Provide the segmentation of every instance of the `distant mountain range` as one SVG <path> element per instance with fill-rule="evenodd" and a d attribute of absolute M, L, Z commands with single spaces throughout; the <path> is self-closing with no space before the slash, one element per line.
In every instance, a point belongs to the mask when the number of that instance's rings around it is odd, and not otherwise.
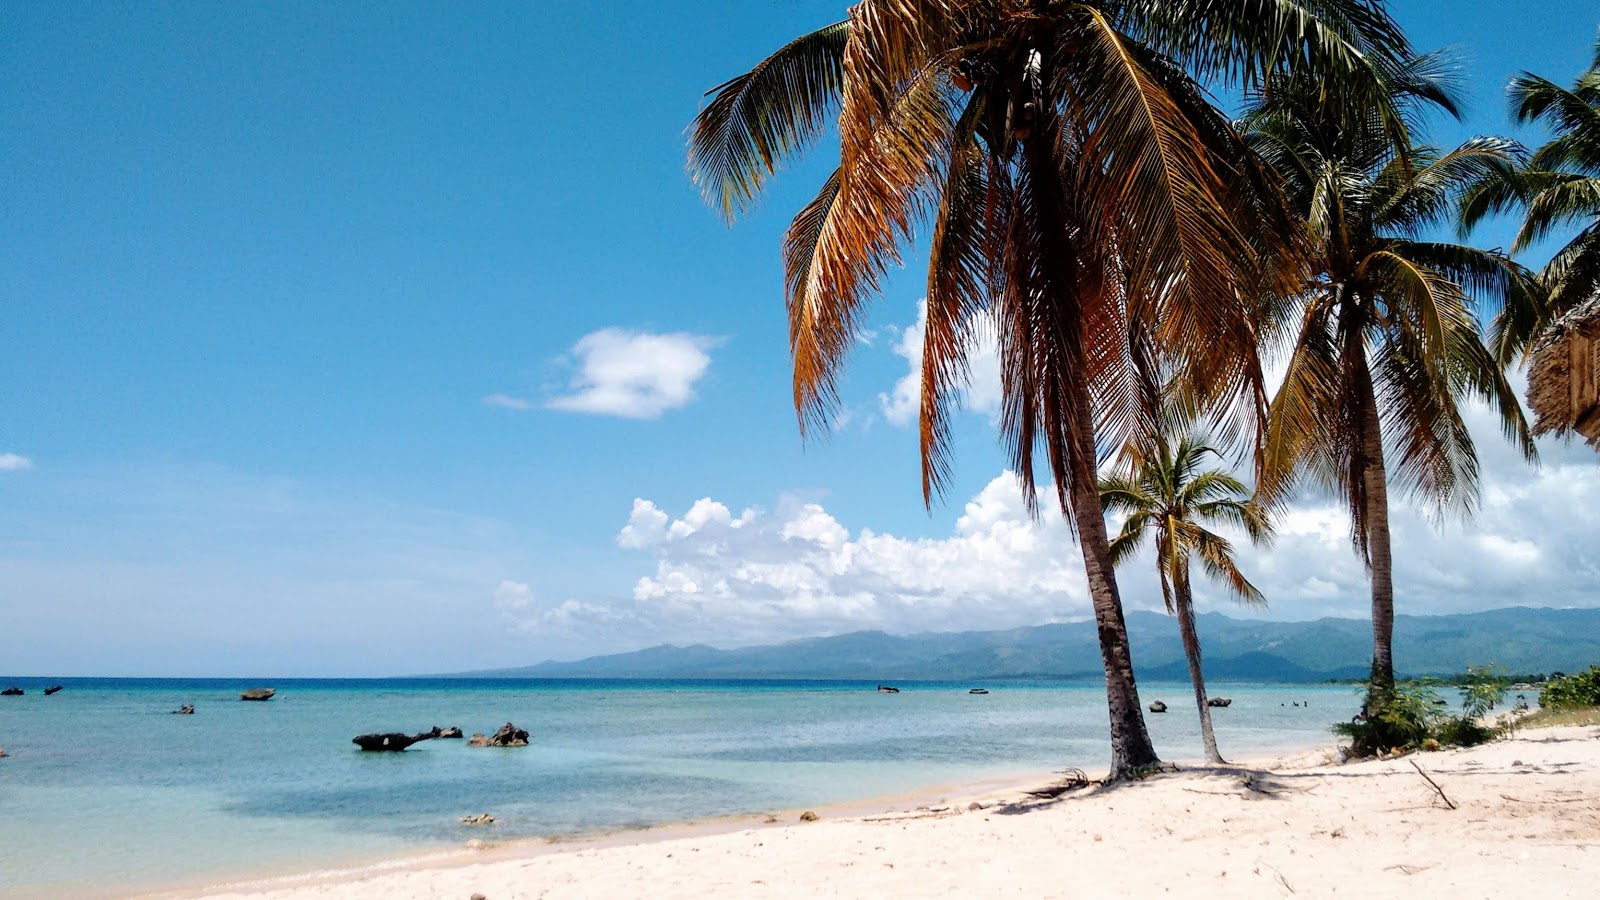
<path fill-rule="evenodd" d="M 663 645 L 634 652 L 517 668 L 461 673 L 462 677 L 620 678 L 828 678 L 882 680 L 953 679 L 1096 678 L 1102 673 L 1093 621 L 980 632 L 930 633 L 901 636 L 871 631 L 725 650 L 703 645 Z M 1572 672 L 1600 662 L 1600 609 L 1557 609 L 1521 607 L 1447 616 L 1397 616 L 1395 646 L 1397 668 L 1409 675 L 1455 674 L 1472 665 L 1496 664 L 1511 673 Z M 1299 682 L 1366 677 L 1371 649 L 1370 623 L 1366 620 L 1329 618 L 1299 622 L 1240 620 L 1213 613 L 1198 617 L 1208 679 Z M 1151 612 L 1130 612 L 1127 619 L 1137 673 L 1143 679 L 1187 680 L 1187 670 L 1174 618 Z"/>

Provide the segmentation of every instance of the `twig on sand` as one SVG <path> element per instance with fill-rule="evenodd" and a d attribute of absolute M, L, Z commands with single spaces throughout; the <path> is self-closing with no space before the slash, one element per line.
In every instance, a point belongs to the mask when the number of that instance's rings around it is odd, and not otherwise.
<path fill-rule="evenodd" d="M 1275 874 L 1277 879 L 1288 892 L 1292 895 L 1297 893 L 1280 870 L 1265 861 L 1257 860 L 1260 864 L 1272 870 Z"/>
<path fill-rule="evenodd" d="M 1500 794 L 1500 797 L 1509 801 L 1521 803 L 1559 803 L 1582 802 L 1590 798 L 1582 797 L 1541 799 L 1539 800 L 1525 800 L 1520 798 L 1516 798 L 1505 794 Z"/>
<path fill-rule="evenodd" d="M 1426 773 L 1421 768 L 1413 759 L 1410 763 L 1427 783 L 1434 789 L 1450 810 L 1456 810 L 1457 806 L 1451 801 L 1439 785 Z"/>

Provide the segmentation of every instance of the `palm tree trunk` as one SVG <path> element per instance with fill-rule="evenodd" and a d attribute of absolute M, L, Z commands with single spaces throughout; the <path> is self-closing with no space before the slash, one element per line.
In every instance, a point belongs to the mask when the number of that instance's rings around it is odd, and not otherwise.
<path fill-rule="evenodd" d="M 1211 714 L 1203 678 L 1201 662 L 1201 650 L 1198 638 L 1187 562 L 1183 562 L 1183 571 L 1175 573 L 1174 597 L 1181 637 L 1187 660 L 1198 712 L 1202 739 L 1207 759 L 1211 764 L 1222 764 L 1226 762 L 1220 755 L 1214 734 Z"/>
<path fill-rule="evenodd" d="M 1369 391 L 1365 399 L 1365 420 L 1362 437 L 1364 459 L 1363 484 L 1366 500 L 1365 521 L 1372 601 L 1373 654 L 1366 711 L 1370 718 L 1387 706 L 1392 697 L 1395 679 L 1392 652 L 1394 605 L 1386 468 L 1379 416 L 1375 396 Z"/>
<path fill-rule="evenodd" d="M 1093 440 L 1091 402 L 1087 386 L 1081 378 L 1070 378 L 1070 389 L 1079 396 L 1068 397 L 1074 419 L 1070 497 L 1072 512 L 1085 565 L 1088 587 L 1095 615 L 1106 682 L 1112 750 L 1111 779 L 1120 779 L 1160 762 L 1149 737 L 1135 681 L 1124 614 L 1110 556 L 1109 540 L 1097 487 L 1096 451 Z"/>

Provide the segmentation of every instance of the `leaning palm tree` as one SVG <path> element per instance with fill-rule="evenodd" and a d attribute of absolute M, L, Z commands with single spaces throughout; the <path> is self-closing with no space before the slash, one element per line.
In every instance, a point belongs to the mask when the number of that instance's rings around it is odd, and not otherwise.
<path fill-rule="evenodd" d="M 1133 557 L 1153 533 L 1157 572 L 1167 613 L 1176 616 L 1192 682 L 1207 760 L 1218 765 L 1225 762 L 1218 751 L 1205 687 L 1192 597 L 1191 562 L 1197 556 L 1207 573 L 1246 605 L 1264 605 L 1264 598 L 1236 567 L 1231 542 L 1206 527 L 1216 522 L 1241 528 L 1253 542 L 1270 541 L 1271 527 L 1262 508 L 1249 501 L 1249 491 L 1235 476 L 1218 468 L 1201 471 L 1207 455 L 1219 455 L 1215 449 L 1187 434 L 1175 445 L 1159 434 L 1146 451 L 1132 456 L 1123 472 L 1101 478 L 1099 490 L 1106 513 L 1124 515 L 1121 531 L 1110 545 L 1111 560 L 1118 565 Z"/>
<path fill-rule="evenodd" d="M 1497 353 L 1506 364 L 1526 350 L 1534 335 L 1554 319 L 1600 292 L 1600 44 L 1597 40 L 1593 62 L 1569 89 L 1525 71 L 1508 85 L 1513 116 L 1519 124 L 1540 123 L 1554 135 L 1522 165 L 1499 167 L 1478 183 L 1462 208 L 1461 227 L 1467 233 L 1487 216 L 1520 207 L 1525 210 L 1524 220 L 1511 248 L 1518 254 L 1559 229 L 1576 226 L 1579 230 L 1538 273 L 1545 302 L 1509 307 L 1498 324 Z"/>
<path fill-rule="evenodd" d="M 1518 146 L 1504 139 L 1477 137 L 1444 154 L 1423 146 L 1397 146 L 1374 127 L 1362 129 L 1329 120 L 1322 86 L 1305 77 L 1282 78 L 1254 102 L 1245 121 L 1248 141 L 1281 172 L 1313 249 L 1313 271 L 1292 299 L 1296 314 L 1286 376 L 1271 404 L 1261 492 L 1278 499 L 1298 473 L 1307 472 L 1348 504 L 1355 547 L 1370 571 L 1374 645 L 1367 709 L 1373 722 L 1392 697 L 1394 608 L 1388 493 L 1391 482 L 1437 510 L 1471 510 L 1478 477 L 1476 450 L 1458 406 L 1462 398 L 1479 398 L 1496 411 L 1507 434 L 1531 460 L 1535 452 L 1518 402 L 1482 335 L 1474 305 L 1487 311 L 1528 301 L 1532 276 L 1502 253 L 1422 238 L 1450 218 L 1469 185 L 1515 160 Z M 1436 58 L 1422 58 L 1393 78 L 1399 106 L 1415 116 L 1426 102 L 1453 110 L 1452 93 Z"/>
<path fill-rule="evenodd" d="M 1261 391 L 1253 307 L 1239 300 L 1292 259 L 1288 223 L 1271 179 L 1191 76 L 1251 84 L 1296 62 L 1388 110 L 1375 89 L 1383 67 L 1407 48 L 1397 28 L 1374 0 L 860 0 L 844 21 L 796 39 L 746 73 L 718 87 L 692 126 L 689 167 L 708 200 L 730 218 L 748 209 L 772 173 L 836 123 L 840 166 L 789 227 L 784 247 L 795 402 L 803 431 L 826 420 L 836 403 L 837 379 L 869 298 L 918 233 L 929 232 L 928 316 L 922 363 L 921 435 L 923 500 L 930 503 L 949 478 L 950 420 L 976 334 L 993 328 L 1000 347 L 1003 399 L 1000 427 L 1031 508 L 1037 503 L 1035 460 L 1042 453 L 1061 510 L 1076 527 L 1101 643 L 1116 778 L 1158 761 L 1143 721 L 1098 492 L 1098 446 L 1110 446 L 1151 425 L 1137 399 L 1135 351 L 1159 355 L 1194 408 L 1243 410 L 1228 422 L 1247 422 Z M 1405 123 L 1390 115 L 1388 128 L 1398 134 Z"/>

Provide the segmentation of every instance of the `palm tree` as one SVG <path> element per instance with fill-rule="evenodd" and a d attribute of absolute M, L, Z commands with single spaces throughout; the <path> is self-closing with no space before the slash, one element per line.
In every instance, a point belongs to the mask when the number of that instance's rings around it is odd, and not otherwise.
<path fill-rule="evenodd" d="M 999 425 L 1031 507 L 1036 506 L 1035 455 L 1042 451 L 1062 511 L 1076 527 L 1101 640 L 1116 778 L 1158 761 L 1143 721 L 1097 487 L 1098 445 L 1115 446 L 1152 424 L 1138 399 L 1135 355 L 1159 354 L 1194 407 L 1243 409 L 1246 422 L 1261 392 L 1253 308 L 1239 300 L 1291 257 L 1288 222 L 1267 172 L 1190 76 L 1236 84 L 1255 82 L 1296 62 L 1386 111 L 1378 70 L 1407 50 L 1396 25 L 1370 0 L 860 0 L 844 21 L 796 39 L 746 73 L 718 87 L 691 127 L 689 167 L 706 198 L 730 219 L 747 210 L 772 174 L 836 122 L 840 165 L 788 229 L 784 247 L 795 403 L 803 431 L 826 420 L 835 405 L 837 380 L 868 300 L 918 232 L 931 231 L 920 429 L 924 501 L 930 503 L 950 476 L 950 420 L 975 334 L 991 327 L 999 338 L 1004 401 Z"/>
<path fill-rule="evenodd" d="M 1217 748 L 1203 676 L 1190 579 L 1191 560 L 1197 554 L 1206 572 L 1247 605 L 1265 605 L 1261 594 L 1236 567 L 1231 543 L 1205 526 L 1217 522 L 1238 526 L 1257 544 L 1271 539 L 1271 527 L 1261 508 L 1248 501 L 1249 492 L 1239 480 L 1222 469 L 1201 470 L 1207 454 L 1218 455 L 1215 449 L 1186 434 L 1174 448 L 1164 437 L 1154 441 L 1150 452 L 1132 457 L 1124 472 L 1102 478 L 1098 487 L 1106 513 L 1125 515 L 1120 533 L 1109 545 L 1113 562 L 1120 565 L 1133 556 L 1153 532 L 1158 573 L 1167 612 L 1177 617 L 1195 696 L 1207 760 L 1218 765 L 1224 762 Z"/>
<path fill-rule="evenodd" d="M 1600 292 L 1600 44 L 1597 40 L 1593 61 L 1570 90 L 1525 71 L 1508 85 L 1513 117 L 1520 124 L 1540 123 L 1554 135 L 1522 165 L 1499 167 L 1475 185 L 1462 209 L 1461 228 L 1466 234 L 1487 216 L 1520 206 L 1525 209 L 1524 221 L 1511 249 L 1518 254 L 1559 228 L 1577 225 L 1580 231 L 1560 249 L 1538 274 L 1545 302 L 1508 307 L 1497 324 L 1497 355 L 1508 365 L 1546 323 Z"/>
<path fill-rule="evenodd" d="M 1493 354 L 1485 347 L 1474 304 L 1488 311 L 1528 301 L 1531 275 L 1502 253 L 1423 239 L 1425 233 L 1449 219 L 1472 183 L 1514 161 L 1518 146 L 1501 138 L 1477 137 L 1446 153 L 1386 140 L 1380 130 L 1330 122 L 1319 85 L 1307 77 L 1283 78 L 1255 101 L 1245 120 L 1248 141 L 1281 173 L 1312 247 L 1313 271 L 1292 299 L 1297 317 L 1285 380 L 1271 403 L 1261 492 L 1279 499 L 1297 472 L 1306 471 L 1348 504 L 1355 547 L 1370 570 L 1374 647 L 1367 711 L 1373 715 L 1387 705 L 1393 690 L 1393 595 L 1388 500 L 1390 482 L 1439 510 L 1472 508 L 1477 481 L 1477 453 L 1458 406 L 1463 397 L 1478 397 L 1497 411 L 1506 433 L 1531 460 L 1535 453 L 1519 404 Z M 1421 58 L 1393 77 L 1397 106 L 1415 117 L 1426 102 L 1454 111 L 1453 95 L 1437 58 Z"/>

